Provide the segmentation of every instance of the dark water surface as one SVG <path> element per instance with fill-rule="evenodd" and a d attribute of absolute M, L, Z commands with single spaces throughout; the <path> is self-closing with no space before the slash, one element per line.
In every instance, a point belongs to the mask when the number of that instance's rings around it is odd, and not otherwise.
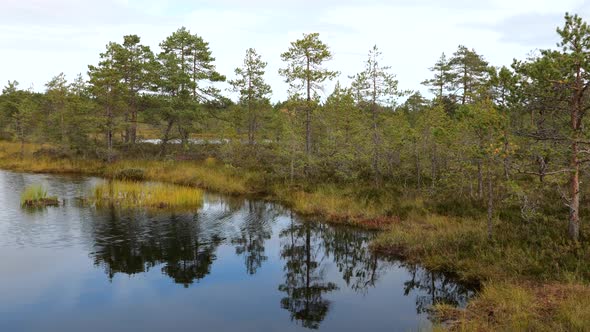
<path fill-rule="evenodd" d="M 125 211 L 80 206 L 74 198 L 88 193 L 97 179 L 0 172 L 0 331 L 301 331 L 311 329 L 323 331 L 405 331 L 428 330 L 431 325 L 425 312 L 434 301 L 464 305 L 471 292 L 442 275 L 429 272 L 421 268 L 381 259 L 367 249 L 373 233 L 314 222 L 304 222 L 288 210 L 274 204 L 207 194 L 202 208 L 192 213 Z M 50 193 L 66 200 L 64 206 L 31 211 L 19 208 L 20 192 L 31 183 L 42 183 Z"/>

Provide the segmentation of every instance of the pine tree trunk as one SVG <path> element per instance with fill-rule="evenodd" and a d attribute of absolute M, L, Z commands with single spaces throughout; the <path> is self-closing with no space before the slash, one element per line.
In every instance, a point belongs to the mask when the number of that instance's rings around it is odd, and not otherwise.
<path fill-rule="evenodd" d="M 137 139 L 137 111 L 134 106 L 131 112 L 131 122 L 129 130 L 129 143 L 134 144 L 136 143 Z"/>
<path fill-rule="evenodd" d="M 173 126 L 174 122 L 175 121 L 170 120 L 168 123 L 164 133 L 164 137 L 161 143 L 161 148 L 160 153 L 162 156 L 166 154 L 167 143 L 168 143 L 170 132 Z"/>
<path fill-rule="evenodd" d="M 571 240 L 578 241 L 580 228 L 580 220 L 579 216 L 580 200 L 579 175 L 580 161 L 578 156 L 579 152 L 579 143 L 578 141 L 581 135 L 581 126 L 582 106 L 584 95 L 584 90 L 582 86 L 582 71 L 580 66 L 578 65 L 576 73 L 576 81 L 571 112 L 571 128 L 573 133 L 571 151 L 571 161 L 570 166 L 572 170 L 570 181 L 570 194 L 571 200 L 569 207 L 568 233 Z"/>
<path fill-rule="evenodd" d="M 491 170 L 491 161 L 488 165 L 487 169 L 488 191 L 487 217 L 487 225 L 488 239 L 491 240 L 493 235 L 493 184 Z"/>
<path fill-rule="evenodd" d="M 107 162 L 110 163 L 112 162 L 113 146 L 113 116 L 112 111 L 110 106 L 107 106 L 107 130 L 106 134 L 107 148 Z"/>
<path fill-rule="evenodd" d="M 379 151 L 379 137 L 377 119 L 377 114 L 376 105 L 373 105 L 372 119 L 373 121 L 373 156 L 372 165 L 374 173 L 374 178 L 375 186 L 378 187 L 380 186 L 381 178 L 379 167 L 379 158 L 380 160 Z"/>
<path fill-rule="evenodd" d="M 417 181 L 418 189 L 421 189 L 422 183 L 421 185 L 422 180 L 421 175 L 421 168 L 420 157 L 417 150 L 417 144 L 415 141 L 414 146 L 414 154 L 416 167 Z"/>
<path fill-rule="evenodd" d="M 21 142 L 20 147 L 20 159 L 22 160 L 24 159 L 25 149 L 25 141 L 23 137 L 21 137 L 20 144 Z"/>
<path fill-rule="evenodd" d="M 436 188 L 437 168 L 437 147 L 435 142 L 433 145 L 433 147 L 431 159 L 431 175 L 432 179 L 431 188 L 434 190 Z"/>
<path fill-rule="evenodd" d="M 580 221 L 579 216 L 580 194 L 579 189 L 579 167 L 576 154 L 574 156 L 572 162 L 574 169 L 571 179 L 570 188 L 570 193 L 572 198 L 569 207 L 570 209 L 569 214 L 568 233 L 571 240 L 576 241 L 578 240 L 579 236 Z M 578 147 L 574 147 L 575 151 Z"/>
<path fill-rule="evenodd" d="M 306 118 L 306 145 L 305 143 L 306 151 L 306 155 L 309 156 L 311 151 L 311 85 L 310 76 L 307 79 L 306 93 L 307 92 Z M 307 75 L 309 75 L 310 69 L 310 60 L 308 57 L 307 62 Z"/>
<path fill-rule="evenodd" d="M 478 172 L 478 198 L 479 200 L 483 200 L 484 194 L 484 189 L 483 176 L 482 161 L 480 158 L 477 162 Z"/>

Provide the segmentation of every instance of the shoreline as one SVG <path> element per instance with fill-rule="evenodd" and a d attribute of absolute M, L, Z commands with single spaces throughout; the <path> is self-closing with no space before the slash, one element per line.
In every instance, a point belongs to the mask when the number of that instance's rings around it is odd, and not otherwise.
<path fill-rule="evenodd" d="M 590 288 L 583 278 L 574 278 L 566 273 L 537 277 L 526 269 L 539 263 L 526 259 L 526 252 L 514 242 L 500 245 L 486 240 L 485 221 L 481 218 L 472 218 L 444 216 L 430 212 L 419 199 L 408 202 L 386 199 L 378 205 L 361 204 L 355 201 L 354 188 L 322 186 L 309 192 L 300 187 L 275 184 L 264 187 L 259 174 L 235 169 L 210 158 L 200 162 L 144 160 L 123 160 L 108 164 L 95 160 L 36 157 L 32 153 L 39 146 L 29 144 L 24 159 L 14 158 L 15 143 L 0 142 L 0 169 L 18 172 L 94 176 L 112 179 L 120 172 L 127 169 L 143 169 L 144 181 L 153 181 L 200 188 L 215 193 L 256 198 L 278 203 L 307 218 L 316 217 L 328 223 L 360 227 L 380 232 L 370 247 L 381 255 L 419 264 L 430 270 L 456 275 L 459 283 L 481 285 L 481 291 L 462 309 L 440 306 L 433 307 L 432 316 L 442 323 L 434 329 L 470 331 L 515 330 L 565 331 L 583 326 L 590 318 Z M 403 217 L 391 213 L 392 208 L 386 205 L 397 204 L 398 211 L 406 211 Z M 502 230 L 502 224 L 498 223 L 499 233 L 512 231 L 510 229 Z M 575 311 L 566 308 L 583 306 Z M 510 234 L 504 234 L 505 239 L 510 239 Z"/>

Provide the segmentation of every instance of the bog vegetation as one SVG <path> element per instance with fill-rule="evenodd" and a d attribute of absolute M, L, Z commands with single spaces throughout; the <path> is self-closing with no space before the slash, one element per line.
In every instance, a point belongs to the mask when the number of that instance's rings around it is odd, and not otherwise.
<path fill-rule="evenodd" d="M 351 86 L 338 85 L 325 100 L 318 93 L 324 83 L 342 74 L 329 69 L 333 54 L 317 33 L 305 34 L 280 56 L 284 63 L 280 73 L 291 86 L 289 99 L 271 105 L 272 88 L 264 81 L 266 62 L 254 49 L 247 49 L 244 60 L 227 81 L 239 100 L 229 100 L 220 90 L 227 77 L 216 70 L 213 52 L 203 38 L 181 27 L 160 43 L 158 52 L 143 44 L 137 35 L 124 36 L 122 43 L 110 42 L 96 65 L 89 66 L 88 73 L 68 82 L 62 73 L 49 80 L 43 93 L 21 89 L 16 81 L 9 81 L 0 96 L 0 135 L 10 143 L 2 144 L 0 166 L 17 170 L 91 173 L 126 181 L 153 180 L 202 187 L 232 194 L 260 193 L 287 203 L 300 212 L 384 229 L 374 248 L 424 263 L 427 267 L 456 272 L 460 278 L 483 283 L 482 295 L 463 313 L 449 313 L 457 329 L 577 329 L 589 316 L 585 286 L 590 279 L 587 217 L 590 211 L 587 197 L 590 144 L 586 113 L 590 107 L 590 27 L 579 16 L 566 14 L 563 26 L 556 29 L 561 41 L 555 49 L 539 50 L 526 59 L 515 60 L 510 67 L 496 67 L 475 50 L 462 45 L 451 55 L 442 54 L 431 66 L 432 75 L 422 83 L 431 89 L 432 98 L 399 89 L 395 75 L 376 45 L 369 51 L 363 72 L 350 74 Z M 116 182 L 97 189 L 99 200 L 122 196 L 158 205 L 136 183 Z M 177 201 L 185 204 L 184 194 Z"/>
<path fill-rule="evenodd" d="M 59 201 L 57 197 L 53 196 L 49 196 L 46 190 L 42 185 L 38 184 L 34 184 L 25 188 L 25 189 L 21 195 L 21 206 L 26 207 L 33 207 L 54 206 L 59 205 Z"/>
<path fill-rule="evenodd" d="M 203 195 L 201 190 L 196 188 L 159 183 L 149 183 L 129 181 L 107 181 L 95 187 L 91 196 L 91 200 L 95 205 L 102 206 L 116 206 L 124 208 L 136 208 L 141 207 L 161 209 L 195 209 L 201 206 L 203 201 Z"/>

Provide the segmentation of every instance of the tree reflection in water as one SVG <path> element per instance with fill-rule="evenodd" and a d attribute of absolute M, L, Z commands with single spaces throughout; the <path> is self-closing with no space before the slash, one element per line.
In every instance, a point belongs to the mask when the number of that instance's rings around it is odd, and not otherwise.
<path fill-rule="evenodd" d="M 347 286 L 357 292 L 366 294 L 371 287 L 374 287 L 379 278 L 380 274 L 389 266 L 388 262 L 380 260 L 377 254 L 370 250 L 369 244 L 376 235 L 376 233 L 343 227 L 330 227 L 323 230 L 322 237 L 324 242 L 325 254 L 331 256 Z"/>
<path fill-rule="evenodd" d="M 410 272 L 412 278 L 404 283 L 404 295 L 407 296 L 413 292 L 419 293 L 416 297 L 416 309 L 418 314 L 427 313 L 432 306 L 438 304 L 446 304 L 459 307 L 464 307 L 469 299 L 474 295 L 474 291 L 469 289 L 454 282 L 449 276 L 442 273 L 431 272 L 415 265 L 407 265 L 403 266 Z"/>
<path fill-rule="evenodd" d="M 202 210 L 195 213 L 173 214 L 151 214 L 145 211 L 96 210 L 91 232 L 93 237 L 94 249 L 91 255 L 97 266 L 102 266 L 111 280 L 118 272 L 130 275 L 146 272 L 158 265 L 164 275 L 187 287 L 209 275 L 220 246 L 228 246 L 233 249 L 236 255 L 243 258 L 246 273 L 254 276 L 269 258 L 264 246 L 273 238 L 273 231 L 278 232 L 280 260 L 272 263 L 283 265 L 283 277 L 278 288 L 283 296 L 279 305 L 289 312 L 292 320 L 307 328 L 317 329 L 330 311 L 329 295 L 341 286 L 366 295 L 385 272 L 398 266 L 408 270 L 411 278 L 403 284 L 406 297 L 415 292 L 417 313 L 423 313 L 434 304 L 441 303 L 463 306 L 473 293 L 458 285 L 444 275 L 429 272 L 416 266 L 405 266 L 382 259 L 368 248 L 376 233 L 343 227 L 333 227 L 317 222 L 303 222 L 288 214 L 279 206 L 263 202 L 256 202 L 235 198 L 223 198 L 208 197 Z"/>
<path fill-rule="evenodd" d="M 248 211 L 240 225 L 238 233 L 232 237 L 231 242 L 235 247 L 236 254 L 244 257 L 247 274 L 254 275 L 257 271 L 268 258 L 265 254 L 265 241 L 271 239 L 272 233 L 272 226 L 276 218 L 277 214 L 276 210 L 270 204 L 262 204 L 249 201 L 246 203 Z"/>
<path fill-rule="evenodd" d="M 225 199 L 209 197 L 206 209 L 192 214 L 151 214 L 145 211 L 123 211 L 113 208 L 94 211 L 99 215 L 94 219 L 101 220 L 93 224 L 94 249 L 91 254 L 96 266 L 103 266 L 110 280 L 119 272 L 130 275 L 146 272 L 155 266 L 164 265 L 160 268 L 164 274 L 186 287 L 208 275 L 215 259 L 218 247 L 222 245 L 233 245 L 237 255 L 243 255 L 246 269 L 249 274 L 254 274 L 268 258 L 265 254 L 265 241 L 271 238 L 273 226 L 277 217 L 282 211 L 271 204 L 260 202 L 254 202 L 236 198 Z"/>
<path fill-rule="evenodd" d="M 213 223 L 197 214 L 186 214 L 166 216 L 150 216 L 145 212 L 120 212 L 111 208 L 108 219 L 94 224 L 95 251 L 91 253 L 96 265 L 102 265 L 111 280 L 116 273 L 133 274 L 145 272 L 158 265 L 163 264 L 162 272 L 177 282 L 187 287 L 194 282 L 204 278 L 209 272 L 212 264 L 216 257 L 215 252 L 217 248 L 222 242 L 218 223 Z"/>
<path fill-rule="evenodd" d="M 323 295 L 338 289 L 335 283 L 324 281 L 325 273 L 322 264 L 325 256 L 322 252 L 324 248 L 324 242 L 321 236 L 326 225 L 318 223 L 295 222 L 292 216 L 290 226 L 281 231 L 280 236 L 282 240 L 281 258 L 285 260 L 284 272 L 285 280 L 278 288 L 287 295 L 281 300 L 281 307 L 289 311 L 292 319 L 299 321 L 305 328 L 317 329 L 329 311 L 330 303 Z"/>

